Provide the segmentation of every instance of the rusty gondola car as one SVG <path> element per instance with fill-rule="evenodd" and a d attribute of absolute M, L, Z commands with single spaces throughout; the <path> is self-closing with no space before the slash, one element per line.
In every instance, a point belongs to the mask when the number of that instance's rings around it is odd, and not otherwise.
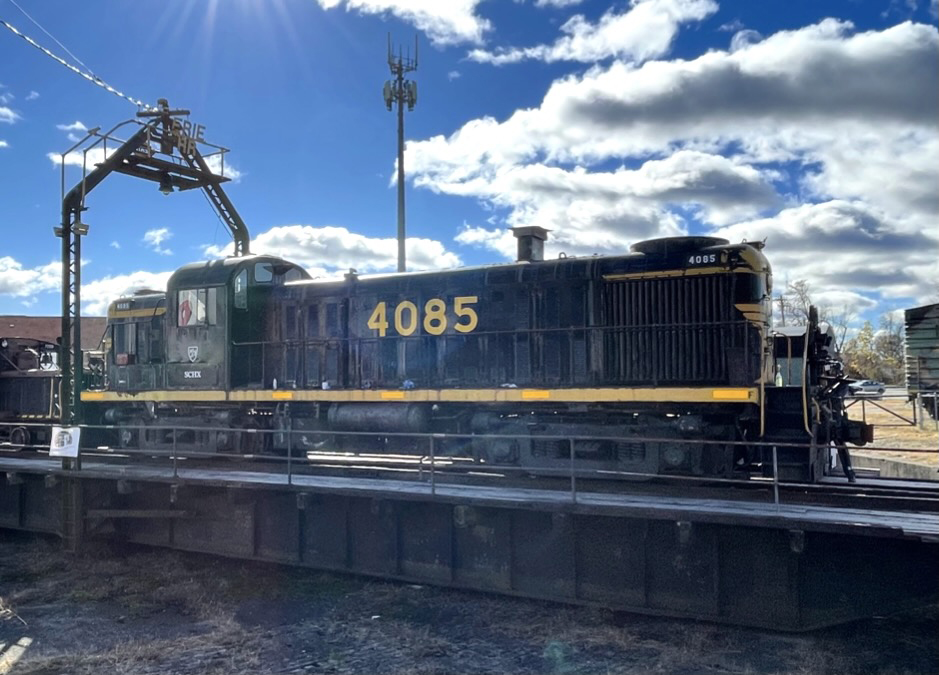
<path fill-rule="evenodd" d="M 169 281 L 167 293 L 118 300 L 109 311 L 108 385 L 81 395 L 86 408 L 103 421 L 126 423 L 122 444 L 149 447 L 186 444 L 219 450 L 272 451 L 330 446 L 407 453 L 420 443 L 391 433 L 464 435 L 442 439 L 437 451 L 489 464 L 539 468 L 569 466 L 571 451 L 579 467 L 604 471 L 729 476 L 768 470 L 767 451 L 757 441 L 779 442 L 779 476 L 792 480 L 815 481 L 826 471 L 830 447 L 868 441 L 871 429 L 846 417 L 843 402 L 846 384 L 828 334 L 812 321 L 799 340 L 774 336 L 770 316 L 772 273 L 761 244 L 734 244 L 712 237 L 667 238 L 635 243 L 628 255 L 543 259 L 544 229 L 516 227 L 520 255 L 516 263 L 420 273 L 360 276 L 351 270 L 342 280 L 313 280 L 298 266 L 273 256 L 246 256 L 184 266 Z M 778 383 L 776 371 L 799 369 L 798 381 Z M 252 428 L 280 432 L 268 435 L 241 433 Z M 172 424 L 190 427 L 185 433 L 162 429 Z"/>

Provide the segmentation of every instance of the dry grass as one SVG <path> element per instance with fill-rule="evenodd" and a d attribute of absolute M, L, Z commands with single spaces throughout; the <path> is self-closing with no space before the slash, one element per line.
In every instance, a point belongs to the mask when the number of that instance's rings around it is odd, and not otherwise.
<path fill-rule="evenodd" d="M 105 547 L 92 554 L 69 556 L 53 541 L 37 540 L 18 547 L 16 564 L 0 568 L 0 578 L 6 591 L 0 599 L 0 620 L 24 614 L 32 618 L 29 626 L 23 621 L 23 635 L 40 637 L 33 644 L 53 643 L 60 646 L 35 655 L 35 648 L 14 668 L 17 674 L 73 673 L 77 675 L 107 673 L 114 675 L 178 672 L 207 675 L 235 672 L 260 672 L 260 657 L 266 638 L 241 626 L 235 619 L 235 604 L 229 602 L 230 594 L 221 588 L 239 579 L 239 574 L 216 575 L 211 562 L 193 574 L 185 555 L 162 551 L 158 556 L 149 550 L 122 557 L 115 548 Z M 95 608 L 100 608 L 100 631 L 113 633 L 104 645 L 87 634 L 88 627 L 99 623 L 95 618 Z M 178 623 L 188 624 L 190 634 L 180 634 Z M 138 631 L 133 628 L 139 620 L 151 628 Z"/>
<path fill-rule="evenodd" d="M 928 450 L 933 452 L 916 452 L 906 451 L 888 452 L 861 450 L 852 450 L 852 454 L 856 454 L 935 466 L 939 466 L 939 431 L 937 431 L 936 421 L 927 415 L 923 426 L 919 424 L 921 414 L 917 413 L 917 426 L 910 423 L 913 419 L 913 406 L 905 397 L 887 397 L 877 400 L 860 399 L 849 408 L 849 413 L 852 419 L 860 420 L 864 419 L 875 426 L 874 448 L 896 448 L 914 450 Z"/>
<path fill-rule="evenodd" d="M 579 674 L 679 673 L 750 674 L 868 672 L 874 675 L 911 675 L 915 672 L 939 672 L 936 652 L 939 611 L 915 613 L 905 620 L 870 622 L 808 635 L 784 635 L 697 622 L 647 617 L 406 584 L 396 584 L 162 550 L 106 548 L 94 554 L 70 556 L 49 540 L 0 540 L 0 643 L 13 644 L 24 635 L 33 638 L 33 645 L 11 672 L 26 675 L 154 674 L 217 675 L 224 673 L 407 673 L 418 675 L 453 673 Z M 17 622 L 14 612 L 29 624 Z"/>
<path fill-rule="evenodd" d="M 102 673 L 113 675 L 144 675 L 150 673 L 185 672 L 194 675 L 218 675 L 235 672 L 261 672 L 261 638 L 229 621 L 215 627 L 212 631 L 198 636 L 167 639 L 136 639 L 106 650 L 77 650 L 69 654 L 34 658 L 23 663 L 16 671 L 19 675 L 33 675 L 57 673 L 67 673 L 77 675 L 98 675 Z"/>

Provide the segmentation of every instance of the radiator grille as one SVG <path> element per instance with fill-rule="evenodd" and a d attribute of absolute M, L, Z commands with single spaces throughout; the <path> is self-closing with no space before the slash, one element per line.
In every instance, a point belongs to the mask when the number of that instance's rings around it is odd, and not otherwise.
<path fill-rule="evenodd" d="M 729 274 L 722 275 L 614 281 L 607 284 L 605 301 L 609 330 L 605 347 L 607 374 L 617 382 L 660 385 L 703 382 L 716 383 L 728 382 L 733 374 L 747 371 L 745 342 L 747 325 L 733 307 L 733 277 Z"/>

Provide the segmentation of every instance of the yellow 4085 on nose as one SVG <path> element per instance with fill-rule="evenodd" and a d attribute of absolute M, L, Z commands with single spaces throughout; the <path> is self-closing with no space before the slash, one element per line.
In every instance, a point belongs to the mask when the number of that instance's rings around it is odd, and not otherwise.
<path fill-rule="evenodd" d="M 443 299 L 433 298 L 426 301 L 423 310 L 423 330 L 432 335 L 442 335 L 447 329 L 448 325 L 447 304 Z M 458 296 L 453 298 L 453 310 L 456 320 L 453 326 L 457 332 L 466 333 L 475 330 L 478 324 L 478 316 L 474 308 L 470 306 L 478 302 L 478 296 Z M 418 307 L 412 302 L 404 299 L 395 306 L 393 316 L 395 332 L 401 336 L 410 336 L 417 330 L 419 316 Z M 367 328 L 378 331 L 379 337 L 385 337 L 389 326 L 386 302 L 378 302 L 367 321 Z"/>

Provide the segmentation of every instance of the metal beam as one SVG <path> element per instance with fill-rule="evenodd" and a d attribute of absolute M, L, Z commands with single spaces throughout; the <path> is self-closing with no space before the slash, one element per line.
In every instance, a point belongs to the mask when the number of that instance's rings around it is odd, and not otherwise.
<path fill-rule="evenodd" d="M 158 109 L 139 112 L 138 117 L 151 118 L 146 124 L 131 120 L 141 126 L 132 136 L 109 154 L 63 196 L 61 226 L 54 229 L 62 239 L 62 282 L 61 365 L 60 418 L 62 425 L 71 425 L 80 419 L 82 363 L 81 340 L 81 237 L 87 233 L 87 226 L 81 223 L 81 214 L 85 209 L 85 196 L 114 171 L 159 183 L 163 191 L 204 189 L 211 203 L 232 233 L 235 256 L 248 255 L 250 238 L 248 228 L 220 185 L 230 179 L 212 172 L 199 150 L 198 143 L 204 141 L 187 136 L 176 116 L 187 115 L 188 111 L 171 109 L 165 99 L 160 99 Z M 110 134 L 125 122 L 103 135 L 94 129 L 80 142 L 66 152 L 71 152 L 94 136 L 98 139 L 84 151 L 99 144 L 106 150 Z M 172 157 L 175 147 L 186 164 L 154 156 L 155 151 Z M 65 158 L 65 152 L 62 157 L 63 177 L 63 193 Z M 160 144 L 156 151 L 152 143 Z"/>
<path fill-rule="evenodd" d="M 172 509 L 87 509 L 84 515 L 85 519 L 113 518 L 154 519 L 179 518 L 187 518 L 195 515 L 188 511 Z"/>
<path fill-rule="evenodd" d="M 60 356 L 62 376 L 60 399 L 61 421 L 63 425 L 71 425 L 79 418 L 82 365 L 80 311 L 81 294 L 81 236 L 87 233 L 87 227 L 81 224 L 80 217 L 84 207 L 85 196 L 99 184 L 146 141 L 150 128 L 144 125 L 135 134 L 101 162 L 64 196 L 62 204 L 62 223 L 55 233 L 62 238 L 62 295 L 61 350 Z"/>

